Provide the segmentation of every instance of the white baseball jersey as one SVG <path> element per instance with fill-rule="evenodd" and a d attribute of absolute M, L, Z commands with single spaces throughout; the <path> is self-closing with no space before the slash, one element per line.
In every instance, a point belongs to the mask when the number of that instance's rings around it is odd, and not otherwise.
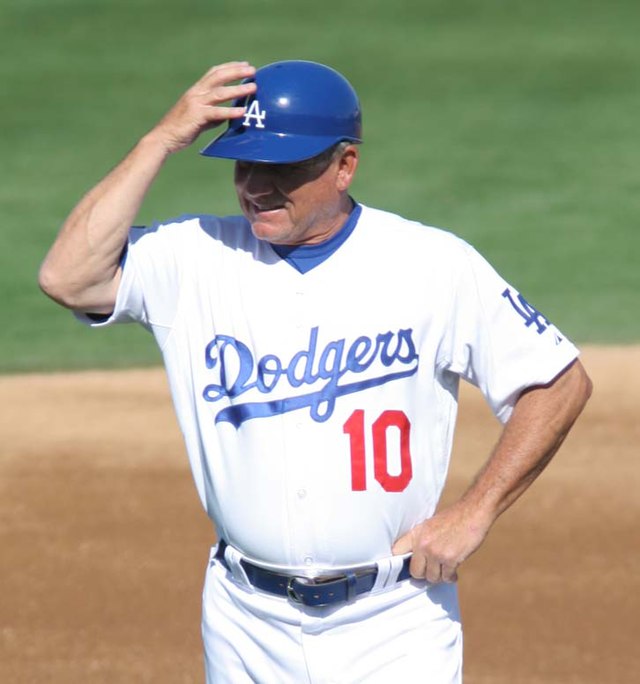
<path fill-rule="evenodd" d="M 189 216 L 145 229 L 133 229 L 114 313 L 107 322 L 136 320 L 152 331 L 163 353 L 173 400 L 201 500 L 221 536 L 250 557 L 266 563 L 312 568 L 363 563 L 388 556 L 395 539 L 433 514 L 445 482 L 450 457 L 457 406 L 458 379 L 462 377 L 479 387 L 497 418 L 506 422 L 522 389 L 549 382 L 577 356 L 577 349 L 466 243 L 452 234 L 365 206 L 351 236 L 328 259 L 303 275 L 276 254 L 268 243 L 255 239 L 244 217 Z"/>

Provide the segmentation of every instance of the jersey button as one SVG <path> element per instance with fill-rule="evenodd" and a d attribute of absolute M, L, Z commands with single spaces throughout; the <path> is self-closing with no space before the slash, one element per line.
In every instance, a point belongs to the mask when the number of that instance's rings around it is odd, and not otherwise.
<path fill-rule="evenodd" d="M 304 564 L 308 566 L 313 564 L 313 558 L 310 556 L 306 556 L 304 559 Z"/>
<path fill-rule="evenodd" d="M 304 489 L 302 488 L 297 491 L 297 495 L 299 499 L 303 499 L 306 498 L 307 494 L 307 491 Z"/>

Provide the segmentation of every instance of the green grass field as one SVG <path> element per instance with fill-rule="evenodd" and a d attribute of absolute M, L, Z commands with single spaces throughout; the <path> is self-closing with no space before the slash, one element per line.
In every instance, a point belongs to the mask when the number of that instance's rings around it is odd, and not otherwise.
<path fill-rule="evenodd" d="M 459 0 L 333 1 L 309 4 L 287 0 L 238 0 L 224 3 L 211 0 L 5 0 L 0 10 L 2 163 L 0 167 L 0 284 L 3 330 L 0 339 L 0 372 L 155 364 L 160 360 L 151 336 L 133 325 L 101 332 L 88 331 L 39 293 L 36 283 L 37 268 L 62 221 L 79 197 L 97 181 L 211 64 L 243 57 L 258 65 L 279 59 L 298 58 L 327 62 L 347 75 L 359 91 L 363 105 L 366 142 L 354 194 L 360 201 L 452 230 L 474 244 L 531 301 L 578 343 L 639 341 L 640 241 L 636 224 L 640 215 L 640 139 L 636 117 L 640 107 L 640 4 L 636 0 L 614 1 L 566 0 Z M 235 213 L 230 163 L 203 159 L 194 148 L 172 158 L 143 205 L 141 223 L 191 211 Z"/>

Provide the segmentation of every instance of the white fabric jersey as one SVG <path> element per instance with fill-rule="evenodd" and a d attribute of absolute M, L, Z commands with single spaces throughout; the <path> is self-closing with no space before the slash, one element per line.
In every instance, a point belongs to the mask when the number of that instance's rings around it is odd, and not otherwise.
<path fill-rule="evenodd" d="M 577 356 L 577 349 L 500 277 L 474 249 L 452 234 L 364 206 L 358 223 L 347 241 L 325 261 L 303 275 L 276 254 L 268 243 L 256 239 L 244 217 L 191 216 L 145 229 L 133 229 L 115 310 L 108 322 L 136 320 L 152 331 L 162 351 L 176 412 L 186 443 L 195 482 L 203 504 L 221 536 L 251 558 L 273 564 L 311 568 L 357 564 L 388 556 L 394 540 L 434 512 L 446 479 L 457 408 L 458 377 L 478 385 L 497 418 L 506 421 L 520 392 L 526 387 L 549 382 Z"/>

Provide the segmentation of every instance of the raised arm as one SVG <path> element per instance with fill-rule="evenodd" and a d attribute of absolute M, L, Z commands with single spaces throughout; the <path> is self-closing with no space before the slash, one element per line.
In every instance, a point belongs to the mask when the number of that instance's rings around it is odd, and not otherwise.
<path fill-rule="evenodd" d="M 576 361 L 550 384 L 532 388 L 522 394 L 492 454 L 467 491 L 459 500 L 408 532 L 395 543 L 393 551 L 396 555 L 413 551 L 410 570 L 413 577 L 422 578 L 434 583 L 456 581 L 458 566 L 479 548 L 496 519 L 528 488 L 551 460 L 584 407 L 591 393 L 591 383 L 581 363 Z"/>
<path fill-rule="evenodd" d="M 221 106 L 224 102 L 255 92 L 255 83 L 227 85 L 254 75 L 255 69 L 246 62 L 229 62 L 212 68 L 184 94 L 159 123 L 135 145 L 129 154 L 78 203 L 64 223 L 40 269 L 39 284 L 45 293 L 63 306 L 76 310 L 97 313 L 110 313 L 114 308 L 121 270 L 120 266 L 121 256 L 127 241 L 129 228 L 133 224 L 145 196 L 169 155 L 191 145 L 202 132 L 230 119 L 244 115 L 244 108 Z"/>

